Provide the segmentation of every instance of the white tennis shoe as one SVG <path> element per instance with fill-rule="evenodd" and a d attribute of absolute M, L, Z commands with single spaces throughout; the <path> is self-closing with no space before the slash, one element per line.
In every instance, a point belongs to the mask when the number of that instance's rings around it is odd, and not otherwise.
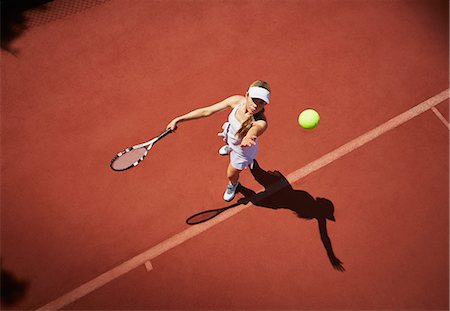
<path fill-rule="evenodd" d="M 223 197 L 225 201 L 229 202 L 234 199 L 234 198 L 236 194 L 236 190 L 239 184 L 239 182 L 238 182 L 234 185 L 233 185 L 230 183 L 228 183 L 228 185 Z"/>
<path fill-rule="evenodd" d="M 219 150 L 219 154 L 223 156 L 225 156 L 229 154 L 230 154 L 231 150 L 232 149 L 228 146 L 230 145 L 226 145 L 222 146 Z"/>

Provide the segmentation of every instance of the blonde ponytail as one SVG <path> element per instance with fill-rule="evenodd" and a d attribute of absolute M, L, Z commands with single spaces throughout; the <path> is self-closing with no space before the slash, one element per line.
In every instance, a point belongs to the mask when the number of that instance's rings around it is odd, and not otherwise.
<path fill-rule="evenodd" d="M 243 122 L 240 129 L 238 130 L 237 135 L 239 138 L 243 138 L 248 132 L 252 126 L 255 119 L 253 115 Z"/>

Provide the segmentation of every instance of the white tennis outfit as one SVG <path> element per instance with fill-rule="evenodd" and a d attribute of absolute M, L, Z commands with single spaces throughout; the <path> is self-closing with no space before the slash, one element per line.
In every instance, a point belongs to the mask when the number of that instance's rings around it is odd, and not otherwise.
<path fill-rule="evenodd" d="M 256 137 L 256 145 L 251 146 L 247 147 L 241 147 L 242 138 L 238 137 L 237 133 L 241 127 L 242 123 L 237 120 L 236 115 L 237 110 L 245 104 L 244 102 L 234 107 L 228 117 L 228 122 L 225 122 L 222 127 L 223 131 L 224 132 L 217 134 L 223 137 L 223 139 L 228 145 L 231 149 L 230 156 L 230 161 L 232 166 L 238 170 L 242 170 L 246 168 L 252 164 L 257 155 L 258 149 L 258 142 Z"/>

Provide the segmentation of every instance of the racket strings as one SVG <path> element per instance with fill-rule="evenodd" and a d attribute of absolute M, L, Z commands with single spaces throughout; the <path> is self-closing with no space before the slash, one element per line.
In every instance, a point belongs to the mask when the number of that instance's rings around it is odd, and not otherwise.
<path fill-rule="evenodd" d="M 141 148 L 132 149 L 128 149 L 118 154 L 116 158 L 112 160 L 111 166 L 114 170 L 118 170 L 118 171 L 127 169 L 128 168 L 137 164 L 146 155 L 147 151 L 145 147 L 141 147 Z"/>

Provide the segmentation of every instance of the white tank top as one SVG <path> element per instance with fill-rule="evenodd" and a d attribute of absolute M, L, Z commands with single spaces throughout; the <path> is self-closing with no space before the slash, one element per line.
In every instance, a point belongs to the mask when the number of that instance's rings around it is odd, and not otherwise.
<path fill-rule="evenodd" d="M 238 109 L 242 107 L 246 103 L 242 103 L 234 107 L 228 117 L 228 122 L 225 123 L 223 127 L 225 136 L 225 140 L 232 149 L 236 152 L 243 154 L 256 155 L 258 148 L 258 142 L 256 138 L 256 145 L 248 147 L 241 147 L 240 144 L 242 142 L 242 138 L 238 137 L 237 133 L 243 124 L 236 118 L 236 113 Z"/>
<path fill-rule="evenodd" d="M 237 110 L 242 107 L 243 104 L 242 103 L 238 105 L 232 109 L 232 110 L 228 117 L 228 121 L 230 125 L 230 127 L 228 133 L 229 136 L 234 136 L 232 137 L 236 140 L 236 144 L 239 139 L 239 145 L 242 140 L 242 138 L 239 138 L 237 134 L 242 125 L 242 123 L 237 119 L 236 114 Z"/>

